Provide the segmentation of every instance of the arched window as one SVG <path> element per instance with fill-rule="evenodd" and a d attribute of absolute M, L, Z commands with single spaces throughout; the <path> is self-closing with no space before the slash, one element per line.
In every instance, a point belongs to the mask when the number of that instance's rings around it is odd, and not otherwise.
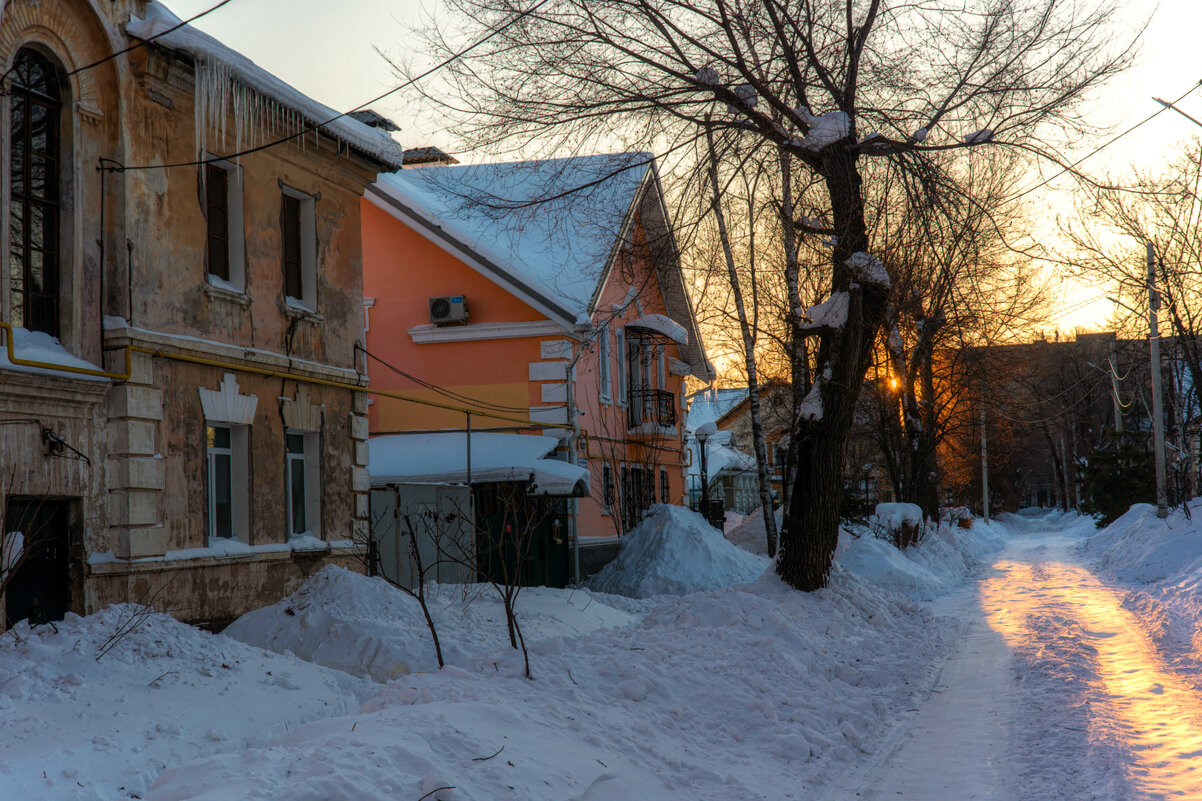
<path fill-rule="evenodd" d="M 10 316 L 11 324 L 59 336 L 59 182 L 61 149 L 60 118 L 62 106 L 59 71 L 49 59 L 32 49 L 22 49 L 16 54 L 9 91 L 11 107 L 10 128 L 10 216 L 9 233 L 10 263 L 9 268 Z"/>

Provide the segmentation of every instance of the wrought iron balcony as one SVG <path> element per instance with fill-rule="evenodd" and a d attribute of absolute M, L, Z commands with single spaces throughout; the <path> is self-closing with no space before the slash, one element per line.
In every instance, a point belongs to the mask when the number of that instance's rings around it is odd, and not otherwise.
<path fill-rule="evenodd" d="M 671 427 L 676 425 L 677 419 L 674 393 L 659 389 L 633 388 L 629 392 L 628 421 L 628 429 L 641 429 L 647 426 Z"/>

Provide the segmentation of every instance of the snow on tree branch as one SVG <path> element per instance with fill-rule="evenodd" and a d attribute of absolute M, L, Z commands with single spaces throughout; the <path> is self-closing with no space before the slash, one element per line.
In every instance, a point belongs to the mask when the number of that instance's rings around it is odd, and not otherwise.
<path fill-rule="evenodd" d="M 859 250 L 844 262 L 850 268 L 857 280 L 862 283 L 872 284 L 887 288 L 892 285 L 888 273 L 880 261 L 870 254 Z"/>
<path fill-rule="evenodd" d="M 802 330 L 831 329 L 842 330 L 845 326 L 847 321 L 849 296 L 847 291 L 838 291 L 833 293 L 829 299 L 806 310 L 805 315 L 808 319 L 800 326 Z"/>

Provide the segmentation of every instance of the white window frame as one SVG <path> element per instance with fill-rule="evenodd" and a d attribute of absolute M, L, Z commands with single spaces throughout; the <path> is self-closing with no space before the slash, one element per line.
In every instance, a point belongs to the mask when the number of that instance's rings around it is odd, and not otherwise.
<path fill-rule="evenodd" d="M 206 263 L 206 276 L 208 283 L 223 289 L 232 289 L 244 293 L 246 289 L 244 209 L 242 168 L 229 160 L 216 158 L 214 154 L 208 154 L 209 164 L 227 173 L 227 232 L 229 275 L 228 281 L 208 272 Z"/>
<path fill-rule="evenodd" d="M 322 483 L 320 473 L 320 461 L 321 444 L 319 432 L 288 428 L 285 431 L 284 449 L 285 459 L 285 475 L 286 535 L 292 537 L 306 533 L 319 538 L 324 538 L 321 511 Z M 305 528 L 298 531 L 293 519 L 292 472 L 295 466 L 297 462 L 303 471 Z M 291 453 L 288 448 L 288 436 L 300 436 L 302 449 L 300 454 Z"/>
<path fill-rule="evenodd" d="M 626 406 L 628 401 L 628 394 L 627 390 L 628 384 L 628 357 L 626 350 L 625 330 L 618 327 L 615 331 L 615 341 L 618 360 L 618 395 L 617 402 L 619 406 Z"/>
<path fill-rule="evenodd" d="M 663 390 L 667 390 L 667 380 L 665 346 L 661 344 L 656 345 L 657 377 L 657 388 Z"/>
<path fill-rule="evenodd" d="M 599 376 L 599 388 L 600 400 L 604 403 L 612 403 L 612 369 L 609 339 L 609 327 L 603 323 L 599 333 L 598 344 Z"/>
<path fill-rule="evenodd" d="M 220 539 L 235 539 L 249 543 L 249 487 L 250 479 L 248 465 L 249 441 L 249 426 L 218 422 L 206 421 L 205 466 L 206 516 L 206 532 L 210 541 Z M 217 522 L 216 509 L 216 460 L 217 456 L 228 456 L 230 460 L 230 484 L 231 516 L 230 537 L 218 536 L 216 529 Z M 207 442 L 208 428 L 229 430 L 231 444 L 226 448 L 210 447 Z"/>
<path fill-rule="evenodd" d="M 317 311 L 317 269 L 316 196 L 291 187 L 280 182 L 281 194 L 300 200 L 300 206 L 301 294 L 299 298 L 287 295 L 286 284 L 282 271 L 283 230 L 281 225 L 281 279 L 287 303 L 291 305 L 299 304 L 309 311 Z"/>

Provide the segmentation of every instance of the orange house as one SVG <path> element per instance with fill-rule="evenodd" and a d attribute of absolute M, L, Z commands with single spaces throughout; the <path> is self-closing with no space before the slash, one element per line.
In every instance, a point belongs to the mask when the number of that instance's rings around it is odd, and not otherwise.
<path fill-rule="evenodd" d="M 561 443 L 553 456 L 588 468 L 591 494 L 571 503 L 580 574 L 605 560 L 651 502 L 682 504 L 684 493 L 683 401 L 685 376 L 710 377 L 653 158 L 644 152 L 525 162 L 409 169 L 382 176 L 366 193 L 362 215 L 368 368 L 373 389 L 397 392 L 454 409 L 377 397 L 369 411 L 371 435 L 464 430 L 470 424 L 472 431 L 554 434 Z"/>

